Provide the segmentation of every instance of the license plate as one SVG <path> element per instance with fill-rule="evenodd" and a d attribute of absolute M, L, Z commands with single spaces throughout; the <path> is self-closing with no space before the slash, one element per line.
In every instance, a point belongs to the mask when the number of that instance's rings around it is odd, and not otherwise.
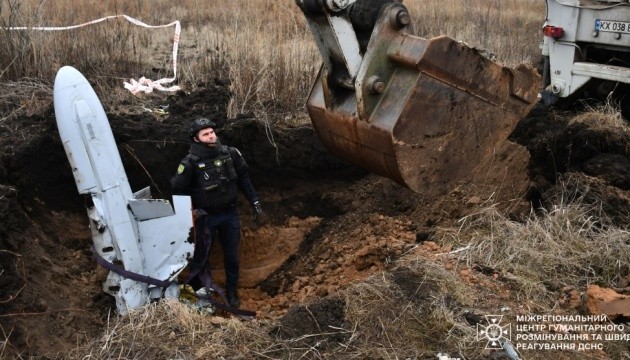
<path fill-rule="evenodd" d="M 626 33 L 630 33 L 630 23 L 628 22 L 612 21 L 596 19 L 595 24 L 595 30 L 599 31 L 608 32 Z"/>

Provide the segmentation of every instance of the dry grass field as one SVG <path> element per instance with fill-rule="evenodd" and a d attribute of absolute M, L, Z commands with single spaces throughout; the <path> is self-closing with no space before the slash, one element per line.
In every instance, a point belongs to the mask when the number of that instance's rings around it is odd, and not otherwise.
<path fill-rule="evenodd" d="M 3 28 L 14 26 L 71 26 L 115 14 L 125 14 L 151 25 L 162 25 L 178 19 L 182 25 L 181 39 L 178 55 L 178 84 L 189 90 L 215 77 L 229 78 L 234 95 L 228 111 L 231 116 L 252 112 L 268 115 L 276 113 L 286 115 L 303 111 L 303 103 L 321 61 L 302 14 L 292 0 L 272 1 L 263 0 L 169 1 L 85 1 L 3 0 L 0 4 L 0 24 Z M 0 82 L 21 81 L 36 94 L 50 87 L 57 69 L 63 65 L 73 65 L 113 96 L 125 97 L 117 91 L 128 78 L 147 77 L 153 79 L 172 76 L 172 38 L 174 28 L 150 29 L 138 27 L 120 18 L 74 30 L 62 31 L 1 31 Z M 410 9 L 417 35 L 428 38 L 440 35 L 447 35 L 495 55 L 497 60 L 509 65 L 524 63 L 537 64 L 540 57 L 541 26 L 544 16 L 544 0 L 491 0 L 416 0 L 403 3 Z"/>
<path fill-rule="evenodd" d="M 326 183 L 282 174 L 274 178 L 280 185 L 263 190 L 278 218 L 299 206 L 317 208 L 323 203 L 344 214 L 323 219 L 317 241 L 330 247 L 310 260 L 308 271 L 331 266 L 329 275 L 319 273 L 318 290 L 328 284 L 327 296 L 305 296 L 303 289 L 286 290 L 282 301 L 257 289 L 245 293 L 246 303 L 273 309 L 254 321 L 243 321 L 233 317 L 207 316 L 179 302 L 164 301 L 124 317 L 104 316 L 102 332 L 90 338 L 74 327 L 88 310 L 49 315 L 53 310 L 24 314 L 4 312 L 14 299 L 0 298 L 0 358 L 140 359 L 434 359 L 446 352 L 454 359 L 510 359 L 507 352 L 488 351 L 477 335 L 485 314 L 502 313 L 514 321 L 514 314 L 585 314 L 581 301 L 589 284 L 618 288 L 630 281 L 630 211 L 627 182 L 612 186 L 607 177 L 589 178 L 581 163 L 565 160 L 528 211 L 517 215 L 500 213 L 491 199 L 458 198 L 455 191 L 434 202 L 381 179 L 334 179 Z M 144 29 L 119 18 L 69 31 L 8 30 L 9 27 L 70 26 L 110 15 L 125 14 L 154 26 L 181 20 L 176 82 L 186 94 L 227 83 L 230 96 L 225 105 L 228 121 L 251 117 L 279 127 L 308 123 L 304 103 L 322 61 L 302 15 L 293 0 L 134 1 L 58 0 L 0 0 L 0 140 L 7 145 L 0 166 L 0 219 L 15 219 L 8 201 L 18 197 L 29 224 L 38 218 L 35 235 L 48 234 L 45 226 L 71 223 L 64 216 L 83 220 L 83 214 L 56 208 L 42 215 L 45 199 L 20 197 L 14 194 L 26 175 L 10 173 L 23 167 L 24 174 L 38 167 L 12 163 L 13 152 L 35 131 L 22 121 L 51 121 L 52 89 L 55 73 L 63 65 L 73 65 L 89 79 L 110 114 L 120 123 L 147 103 L 164 101 L 165 93 L 132 95 L 123 88 L 123 82 L 144 76 L 153 79 L 173 77 L 173 28 Z M 417 35 L 428 38 L 444 34 L 483 51 L 497 61 L 510 66 L 526 63 L 537 67 L 540 57 L 541 28 L 545 14 L 544 0 L 406 0 Z M 554 113 L 532 120 L 532 133 L 541 129 L 539 138 L 524 129 L 518 137 L 540 167 L 553 168 L 549 158 L 570 152 L 589 141 L 611 153 L 628 157 L 630 129 L 617 110 L 610 106 L 585 112 L 569 121 Z M 4 323 L 29 314 L 36 320 L 46 315 L 66 325 L 67 337 L 76 339 L 70 350 L 31 354 L 26 349 L 45 348 L 27 342 L 22 349 L 9 340 L 17 336 L 28 339 L 29 329 L 21 329 L 17 335 Z M 610 342 L 596 351 L 523 351 L 523 359 L 618 359 L 630 357 L 627 342 Z M 370 276 L 359 277 L 354 262 L 365 249 Z M 290 279 L 305 288 L 315 274 L 298 274 Z M 290 325 L 312 323 L 312 330 L 292 334 Z M 15 250 L 0 248 L 0 256 L 28 259 Z M 81 249 L 65 250 L 69 257 L 87 258 Z M 344 276 L 354 276 L 362 281 L 343 283 Z M 365 248 L 353 248 L 353 240 L 361 240 Z M 630 178 L 623 169 L 614 180 Z M 24 147 L 39 151 L 42 142 Z M 7 134 L 17 137 L 15 149 Z M 1 268 L 0 285 L 7 283 Z M 130 128 L 141 120 L 134 116 Z M 309 244 L 314 254 L 319 245 Z M 92 289 L 101 286 L 91 279 Z M 291 271 L 299 273 L 299 262 Z"/>

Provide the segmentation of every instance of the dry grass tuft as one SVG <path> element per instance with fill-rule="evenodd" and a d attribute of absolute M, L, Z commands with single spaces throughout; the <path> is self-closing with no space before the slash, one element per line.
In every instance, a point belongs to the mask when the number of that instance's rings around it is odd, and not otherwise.
<path fill-rule="evenodd" d="M 570 124 L 584 124 L 593 129 L 597 129 L 615 132 L 621 132 L 630 134 L 630 123 L 623 117 L 619 108 L 609 100 L 605 104 L 593 107 L 587 107 L 586 111 L 582 112 L 571 119 Z"/>
<path fill-rule="evenodd" d="M 629 231 L 612 225 L 600 205 L 591 200 L 583 201 L 589 192 L 582 189 L 578 191 L 560 193 L 557 203 L 549 209 L 541 209 L 533 213 L 523 222 L 515 222 L 498 213 L 494 207 L 486 207 L 473 214 L 461 219 L 459 228 L 444 231 L 443 242 L 457 247 L 470 246 L 470 250 L 457 254 L 468 267 L 479 265 L 490 267 L 515 283 L 515 287 L 525 298 L 536 301 L 548 300 L 551 306 L 554 300 L 552 293 L 565 286 L 582 287 L 590 283 L 597 283 L 606 286 L 611 286 L 630 272 L 630 251 L 628 247 Z"/>
<path fill-rule="evenodd" d="M 353 358 L 433 358 L 438 352 L 446 352 L 453 356 L 475 356 L 475 328 L 463 322 L 456 312 L 457 308 L 474 300 L 474 295 L 461 283 L 457 277 L 434 262 L 417 259 L 400 265 L 397 269 L 378 277 L 372 277 L 366 282 L 354 285 L 345 292 L 347 307 L 346 317 L 353 325 L 353 333 L 349 341 L 344 345 Z"/>
<path fill-rule="evenodd" d="M 216 358 L 241 355 L 245 353 L 252 354 L 262 354 L 274 350 L 273 340 L 256 322 L 246 323 L 233 318 L 228 319 L 204 315 L 177 301 L 163 301 L 149 306 L 125 316 L 111 319 L 103 335 L 98 339 L 75 350 L 70 357 L 75 358 L 114 359 L 185 359 Z"/>
<path fill-rule="evenodd" d="M 10 81 L 2 84 L 4 89 L 0 94 L 0 124 L 2 124 L 5 120 L 25 115 L 28 116 L 39 113 L 44 109 L 50 105 L 53 91 L 50 85 L 37 79 L 25 78 L 16 81 Z"/>

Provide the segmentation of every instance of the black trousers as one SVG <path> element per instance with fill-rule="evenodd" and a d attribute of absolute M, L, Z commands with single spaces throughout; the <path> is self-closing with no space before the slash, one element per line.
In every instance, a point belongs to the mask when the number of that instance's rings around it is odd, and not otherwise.
<path fill-rule="evenodd" d="M 223 251 L 227 290 L 237 290 L 240 267 L 240 263 L 238 253 L 238 246 L 240 241 L 241 231 L 240 220 L 236 208 L 234 208 L 223 213 L 215 214 L 209 214 L 195 225 L 195 230 L 196 240 L 193 258 L 190 263 L 190 274 L 188 283 L 196 290 L 201 287 L 205 286 L 205 278 L 210 276 L 210 267 L 208 260 L 212 243 L 218 237 L 221 243 Z"/>

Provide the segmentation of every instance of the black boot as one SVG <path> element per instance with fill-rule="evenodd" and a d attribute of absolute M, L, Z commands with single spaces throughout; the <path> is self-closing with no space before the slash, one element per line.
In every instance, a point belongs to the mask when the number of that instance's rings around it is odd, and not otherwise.
<path fill-rule="evenodd" d="M 227 292 L 227 299 L 230 306 L 235 308 L 239 308 L 240 306 L 240 300 L 236 289 L 228 289 Z"/>

